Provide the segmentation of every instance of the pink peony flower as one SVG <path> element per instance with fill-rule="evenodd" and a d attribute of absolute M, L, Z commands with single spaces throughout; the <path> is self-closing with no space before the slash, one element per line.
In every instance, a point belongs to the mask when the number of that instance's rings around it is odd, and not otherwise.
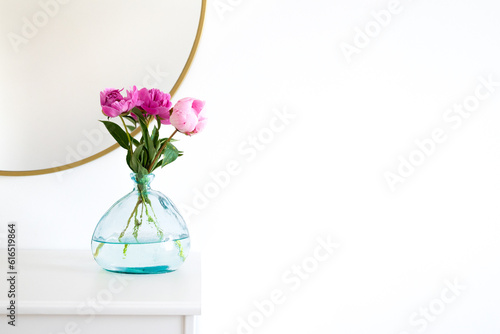
<path fill-rule="evenodd" d="M 160 118 L 162 124 L 170 124 L 169 119 L 170 115 L 169 111 L 172 105 L 171 98 L 168 93 L 164 93 L 157 89 L 149 89 L 144 88 L 138 91 L 138 101 L 140 101 L 140 105 L 136 105 L 146 112 L 147 116 L 148 115 L 156 116 Z"/>
<path fill-rule="evenodd" d="M 134 108 L 135 107 L 140 107 L 142 104 L 144 102 L 139 99 L 139 91 L 138 91 L 136 86 L 132 86 L 130 90 L 127 90 L 127 96 L 124 98 L 129 101 L 130 105 L 129 108 L 130 110 Z"/>
<path fill-rule="evenodd" d="M 183 98 L 176 103 L 170 116 L 170 121 L 173 126 L 180 132 L 190 136 L 199 132 L 204 129 L 207 121 L 203 109 L 205 102 L 200 100 L 197 100 L 193 98 Z"/>
<path fill-rule="evenodd" d="M 143 101 L 139 99 L 139 91 L 138 91 L 136 86 L 132 86 L 130 90 L 127 90 L 127 96 L 125 99 L 129 101 L 129 110 L 131 110 L 135 107 L 139 107 L 142 105 Z M 138 119 L 136 115 L 133 112 L 129 115 L 132 117 L 137 121 Z"/>
<path fill-rule="evenodd" d="M 119 90 L 111 88 L 108 88 L 101 92 L 100 93 L 100 100 L 103 114 L 109 117 L 116 117 L 121 114 L 130 110 L 129 108 L 130 104 L 128 100 L 124 99 Z"/>

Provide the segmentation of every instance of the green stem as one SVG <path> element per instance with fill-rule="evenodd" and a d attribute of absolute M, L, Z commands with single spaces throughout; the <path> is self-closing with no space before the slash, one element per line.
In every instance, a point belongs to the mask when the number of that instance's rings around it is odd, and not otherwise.
<path fill-rule="evenodd" d="M 133 154 L 132 147 L 131 135 L 130 134 L 123 118 L 120 114 L 119 116 L 123 124 L 124 128 L 126 132 L 129 143 L 129 150 L 131 155 Z"/>
<path fill-rule="evenodd" d="M 124 235 L 130 224 L 130 222 L 132 218 L 136 212 L 138 207 L 142 200 L 142 199 L 140 196 L 127 222 L 127 224 L 125 228 L 121 233 L 118 239 L 118 241 L 121 241 L 121 239 Z"/>
<path fill-rule="evenodd" d="M 100 250 L 104 245 L 104 243 L 100 243 L 96 249 L 94 254 L 94 258 L 96 258 L 98 255 Z"/>
<path fill-rule="evenodd" d="M 123 251 L 123 258 L 125 259 L 128 246 L 129 246 L 129 244 L 125 244 Z"/>
<path fill-rule="evenodd" d="M 142 221 L 143 220 L 139 221 L 137 218 L 138 210 L 136 210 L 135 213 L 134 220 L 134 224 L 133 235 L 137 242 L 138 242 L 138 229 Z M 144 202 L 142 202 L 141 205 L 141 213 L 144 206 Z"/>
<path fill-rule="evenodd" d="M 151 172 L 155 165 L 159 157 L 165 148 L 172 138 L 178 131 L 177 128 L 165 142 L 157 153 L 153 161 L 149 167 L 148 169 L 148 173 L 152 173 Z"/>
<path fill-rule="evenodd" d="M 183 261 L 184 262 L 186 258 L 185 256 L 181 242 L 178 240 L 176 240 L 175 243 L 179 250 L 179 255 Z"/>
<path fill-rule="evenodd" d="M 153 223 L 157 230 L 157 234 L 160 240 L 160 242 L 163 238 L 163 234 L 164 236 L 162 229 L 157 225 L 157 221 L 158 219 L 154 211 L 154 209 L 150 201 L 149 204 L 154 217 L 154 220 L 148 213 L 148 221 L 153 222 Z"/>

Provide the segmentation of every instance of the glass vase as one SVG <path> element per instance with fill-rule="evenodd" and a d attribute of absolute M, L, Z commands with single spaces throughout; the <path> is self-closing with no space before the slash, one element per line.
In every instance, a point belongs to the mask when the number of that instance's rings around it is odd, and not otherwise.
<path fill-rule="evenodd" d="M 104 215 L 96 226 L 92 239 L 92 251 L 96 262 L 103 268 L 109 271 L 122 273 L 141 274 L 165 273 L 177 270 L 185 261 L 190 249 L 190 240 L 189 233 L 184 220 L 175 206 L 170 199 L 161 193 L 150 188 L 150 184 L 154 178 L 154 174 L 143 175 L 132 173 L 131 177 L 135 184 L 135 188 L 128 194 L 115 203 Z"/>

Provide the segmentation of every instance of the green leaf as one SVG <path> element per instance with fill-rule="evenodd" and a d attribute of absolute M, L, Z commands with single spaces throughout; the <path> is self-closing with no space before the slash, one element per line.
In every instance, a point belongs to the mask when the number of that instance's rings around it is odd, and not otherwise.
<path fill-rule="evenodd" d="M 159 130 L 160 129 L 162 124 L 161 123 L 161 119 L 160 121 L 159 117 L 156 117 L 158 132 Z"/>
<path fill-rule="evenodd" d="M 147 169 L 143 166 L 141 165 L 137 166 L 139 167 L 138 173 L 142 175 L 147 175 L 149 174 Z"/>
<path fill-rule="evenodd" d="M 152 141 L 151 137 L 148 136 L 147 139 L 147 152 L 149 157 L 148 162 L 148 164 L 150 164 L 156 155 L 157 150 L 156 150 Z"/>
<path fill-rule="evenodd" d="M 140 157 L 140 161 L 143 162 L 147 163 L 149 166 L 149 161 L 148 152 L 145 150 L 144 149 L 141 153 Z"/>
<path fill-rule="evenodd" d="M 177 159 L 179 155 L 179 151 L 178 150 L 174 145 L 169 142 L 166 146 L 163 152 L 163 158 L 162 167 L 163 167 L 168 164 L 171 163 Z"/>
<path fill-rule="evenodd" d="M 143 133 L 143 138 L 145 134 L 149 136 L 148 127 L 146 120 L 143 118 L 139 120 L 140 126 L 141 126 L 141 130 Z"/>
<path fill-rule="evenodd" d="M 138 173 L 138 169 L 139 163 L 137 159 L 132 155 L 130 154 L 130 150 L 127 154 L 127 162 L 130 168 L 134 173 Z"/>
<path fill-rule="evenodd" d="M 152 170 L 152 171 L 162 166 L 163 160 L 159 160 L 156 164 Z"/>
<path fill-rule="evenodd" d="M 158 150 L 160 148 L 158 144 L 160 143 L 158 142 L 159 136 L 159 132 L 157 128 L 158 127 L 154 127 L 152 133 L 151 138 L 152 136 L 153 147 L 154 145 L 155 150 Z"/>
<path fill-rule="evenodd" d="M 144 160 L 145 159 L 140 156 L 144 157 L 143 153 L 146 154 L 148 153 L 144 150 L 144 145 L 140 144 L 133 153 L 130 164 L 133 171 L 142 175 L 147 175 L 148 173 L 147 169 L 145 168 L 143 164 Z"/>
<path fill-rule="evenodd" d="M 134 108 L 133 108 L 131 112 L 133 112 L 138 118 L 139 122 L 143 121 L 146 125 L 147 123 L 147 121 L 143 114 L 141 110 L 140 110 L 136 107 Z"/>
<path fill-rule="evenodd" d="M 140 145 L 140 142 L 136 139 L 133 137 L 131 137 L 131 139 L 133 143 L 136 147 Z"/>
<path fill-rule="evenodd" d="M 129 121 L 133 124 L 134 128 L 134 130 L 137 126 L 137 121 L 131 116 L 123 116 L 123 118 L 127 119 Z"/>
<path fill-rule="evenodd" d="M 144 144 L 140 144 L 135 150 L 132 157 L 134 159 L 138 162 L 140 162 L 140 156 L 143 150 L 144 146 Z"/>
<path fill-rule="evenodd" d="M 127 125 L 127 129 L 128 128 L 130 132 L 134 131 L 136 127 L 129 125 Z"/>
<path fill-rule="evenodd" d="M 164 138 L 159 140 L 159 146 L 158 144 L 159 149 L 167 140 L 168 142 L 168 138 Z M 174 139 L 170 139 L 169 143 L 170 142 L 174 142 L 179 140 Z"/>
<path fill-rule="evenodd" d="M 152 159 L 155 155 L 156 150 L 155 149 L 151 136 L 149 135 L 148 126 L 144 119 L 140 119 L 140 123 L 142 134 L 142 138 L 144 142 L 145 147 L 149 156 Z M 147 164 L 150 161 L 146 161 Z"/>
<path fill-rule="evenodd" d="M 125 131 L 118 125 L 112 122 L 108 121 L 101 121 L 106 127 L 109 132 L 117 142 L 119 145 L 126 149 L 129 149 L 129 144 L 128 137 Z"/>
<path fill-rule="evenodd" d="M 130 153 L 130 149 L 129 151 L 128 149 L 126 159 L 127 164 L 132 171 L 135 171 L 132 165 L 131 160 L 132 157 Z"/>

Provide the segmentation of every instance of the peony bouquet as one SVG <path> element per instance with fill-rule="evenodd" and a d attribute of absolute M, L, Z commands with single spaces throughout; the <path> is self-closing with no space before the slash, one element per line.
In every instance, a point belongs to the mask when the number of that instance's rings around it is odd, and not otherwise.
<path fill-rule="evenodd" d="M 174 135 L 178 132 L 191 136 L 203 130 L 207 122 L 203 108 L 206 102 L 191 98 L 183 98 L 173 105 L 169 94 L 156 89 L 149 89 L 143 88 L 139 90 L 134 86 L 126 91 L 126 96 L 122 95 L 122 90 L 111 88 L 106 89 L 100 93 L 100 100 L 103 114 L 107 116 L 108 120 L 101 121 L 119 145 L 127 150 L 126 161 L 129 167 L 135 174 L 137 181 L 139 194 L 136 205 L 129 217 L 125 227 L 119 236 L 118 241 L 122 239 L 129 228 L 133 226 L 133 235 L 136 240 L 144 214 L 147 221 L 155 225 L 159 239 L 163 238 L 163 232 L 156 222 L 156 217 L 151 202 L 148 197 L 147 184 L 140 181 L 146 179 L 155 169 L 164 167 L 177 159 L 182 153 L 172 143 Z M 173 132 L 168 138 L 160 138 L 159 132 L 162 126 L 171 125 L 175 128 Z M 139 127 L 141 134 L 140 139 L 136 139 L 131 133 Z M 109 120 L 109 119 L 119 117 L 118 124 Z M 95 253 L 96 257 L 103 244 L 100 244 Z M 128 245 L 124 245 L 123 253 L 125 256 Z M 148 131 L 152 123 L 154 129 Z"/>
<path fill-rule="evenodd" d="M 178 101 L 172 108 L 171 96 L 157 89 L 149 89 L 144 88 L 139 90 L 134 86 L 127 93 L 125 97 L 121 94 L 122 90 L 112 89 L 106 89 L 100 93 L 100 97 L 103 114 L 111 118 L 119 117 L 124 129 L 115 123 L 108 121 L 102 121 L 110 133 L 120 146 L 127 150 L 127 164 L 134 173 L 141 175 L 146 175 L 151 173 L 156 169 L 164 166 L 174 161 L 182 154 L 171 142 L 174 135 L 178 132 L 191 136 L 203 130 L 206 124 L 206 120 L 203 110 L 205 102 L 191 98 L 184 98 Z M 159 130 L 162 125 L 173 125 L 175 129 L 169 138 L 159 139 Z M 138 140 L 131 136 L 131 131 L 136 130 L 138 123 L 143 136 Z M 156 120 L 156 123 L 150 135 L 148 125 Z M 126 120 L 130 124 L 126 126 Z"/>

